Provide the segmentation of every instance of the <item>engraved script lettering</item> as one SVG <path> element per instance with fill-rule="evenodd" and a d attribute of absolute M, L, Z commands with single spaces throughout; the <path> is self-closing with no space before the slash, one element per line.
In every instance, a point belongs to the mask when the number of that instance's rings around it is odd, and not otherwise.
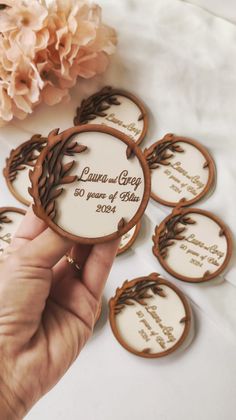
<path fill-rule="evenodd" d="M 104 213 L 111 215 L 116 213 L 118 203 L 124 202 L 131 203 L 141 202 L 141 198 L 137 190 L 143 182 L 142 178 L 137 176 L 131 176 L 130 172 L 126 169 L 122 170 L 118 175 L 112 176 L 106 173 L 99 173 L 93 172 L 89 166 L 86 166 L 81 169 L 81 173 L 77 178 L 77 182 L 80 182 L 79 187 L 74 189 L 73 193 L 74 197 L 91 202 L 94 202 L 96 207 L 93 211 L 100 214 Z M 109 192 L 103 191 L 101 186 L 105 183 L 109 187 L 114 184 L 114 190 L 110 192 L 110 187 L 108 190 Z M 95 192 L 93 189 L 93 183 L 97 184 Z M 89 185 L 85 187 L 82 183 L 89 183 Z M 117 190 L 119 184 L 121 191 Z M 98 184 L 101 189 L 98 192 Z M 131 189 L 127 191 L 124 189 Z"/>
<path fill-rule="evenodd" d="M 128 170 L 124 170 L 115 178 L 109 178 L 108 174 L 105 174 L 93 173 L 90 171 L 90 167 L 85 167 L 82 171 L 80 176 L 78 177 L 78 181 L 85 182 L 106 183 L 117 183 L 120 185 L 131 185 L 134 189 L 135 192 L 141 184 L 143 182 L 142 181 L 140 177 L 135 177 L 129 176 L 129 174 Z"/>
<path fill-rule="evenodd" d="M 122 127 L 125 128 L 132 133 L 137 136 L 141 133 L 141 130 L 137 128 L 134 122 L 128 123 L 130 124 L 125 124 L 124 121 L 121 120 L 117 118 L 116 117 L 114 113 L 110 113 L 105 119 L 106 120 L 113 123 L 114 124 Z"/>
<path fill-rule="evenodd" d="M 220 251 L 217 244 L 209 245 L 197 239 L 195 234 L 190 234 L 189 236 L 185 238 L 185 242 L 186 241 L 195 245 L 203 249 L 208 251 L 212 254 L 217 256 L 218 259 L 222 258 L 225 254 L 224 252 Z"/>
<path fill-rule="evenodd" d="M 8 244 L 9 245 L 11 241 L 11 233 L 7 233 L 2 236 L 0 236 L 0 244 L 1 242 L 2 241 Z M 5 247 L 3 248 L 4 247 L 0 247 L 0 253 L 3 253 Z"/>
<path fill-rule="evenodd" d="M 172 331 L 173 331 L 173 327 L 164 325 L 162 320 L 156 311 L 157 311 L 157 306 L 155 305 L 150 305 L 152 306 L 147 305 L 146 307 L 145 305 L 145 309 L 151 316 L 159 326 L 163 333 L 164 334 L 168 337 L 168 343 L 176 341 L 176 339 L 173 334 Z"/>
<path fill-rule="evenodd" d="M 197 189 L 201 189 L 204 188 L 204 184 L 205 183 L 201 182 L 200 177 L 199 175 L 195 175 L 191 176 L 188 172 L 188 171 L 183 168 L 181 162 L 179 161 L 173 163 L 171 163 L 170 166 L 179 173 L 181 174 L 188 179 L 195 185 Z"/>

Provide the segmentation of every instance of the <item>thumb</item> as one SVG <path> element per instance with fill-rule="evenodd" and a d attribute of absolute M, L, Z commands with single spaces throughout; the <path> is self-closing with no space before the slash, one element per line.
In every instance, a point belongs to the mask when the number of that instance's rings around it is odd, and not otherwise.
<path fill-rule="evenodd" d="M 28 242 L 15 252 L 7 254 L 0 264 L 0 324 L 1 334 L 7 334 L 9 338 L 9 347 L 11 339 L 18 340 L 22 343 L 31 338 L 35 333 L 38 328 L 52 284 L 52 268 L 57 261 L 66 253 L 71 246 L 71 242 L 59 236 L 50 229 L 47 229 L 33 240 Z"/>

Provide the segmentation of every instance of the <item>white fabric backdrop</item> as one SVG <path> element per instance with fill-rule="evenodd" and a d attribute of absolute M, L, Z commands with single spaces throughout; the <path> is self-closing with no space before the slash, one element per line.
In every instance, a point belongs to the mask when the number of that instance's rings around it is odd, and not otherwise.
<path fill-rule="evenodd" d="M 106 21 L 117 28 L 119 35 L 119 48 L 107 74 L 92 81 L 79 82 L 69 106 L 60 105 L 54 108 L 41 107 L 26 122 L 16 122 L 0 131 L 1 168 L 11 147 L 18 145 L 33 133 L 47 134 L 50 129 L 57 127 L 64 129 L 72 125 L 75 109 L 82 99 L 107 83 L 130 90 L 142 98 L 151 111 L 150 128 L 143 146 L 147 146 L 167 132 L 193 137 L 208 147 L 216 162 L 218 176 L 216 189 L 210 198 L 201 202 L 198 207 L 215 212 L 229 225 L 235 236 L 236 232 L 235 206 L 236 202 L 235 176 L 236 172 L 235 160 L 236 104 L 236 27 L 230 20 L 235 20 L 236 12 L 234 2 L 191 0 L 209 11 L 180 0 L 100 0 Z M 236 261 L 235 254 L 226 275 L 209 284 L 199 285 L 184 284 L 166 274 L 166 278 L 173 280 L 190 298 L 195 315 L 196 333 L 193 343 L 185 352 L 160 360 L 147 360 L 135 357 L 124 350 L 114 339 L 106 319 L 107 313 L 105 308 L 93 338 L 61 382 L 45 397 L 38 403 L 27 417 L 28 420 L 39 420 L 43 418 L 53 420 L 124 420 L 128 419 L 173 420 L 180 418 L 184 420 L 231 420 L 235 419 L 236 351 Z M 151 238 L 154 228 L 170 210 L 150 202 L 144 220 L 142 232 L 133 249 L 117 259 L 105 290 L 105 300 L 113 296 L 115 289 L 125 280 L 155 271 L 165 273 L 151 253 Z M 8 192 L 2 179 L 0 194 L 0 205 L 19 205 Z"/>
<path fill-rule="evenodd" d="M 220 17 L 227 19 L 232 22 L 236 23 L 236 9 L 235 0 L 223 0 L 225 1 L 219 0 L 182 0 L 188 2 L 201 7 L 209 11 L 213 14 Z"/>

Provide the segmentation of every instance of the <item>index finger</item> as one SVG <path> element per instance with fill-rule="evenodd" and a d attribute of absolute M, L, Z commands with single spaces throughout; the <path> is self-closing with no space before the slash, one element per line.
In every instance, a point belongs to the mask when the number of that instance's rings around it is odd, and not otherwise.
<path fill-rule="evenodd" d="M 44 268 L 53 268 L 56 263 L 63 257 L 72 246 L 73 242 L 59 235 L 49 228 L 45 230 L 33 240 L 26 243 L 20 250 L 20 256 L 23 260 L 28 266 L 34 266 Z"/>
<path fill-rule="evenodd" d="M 13 247 L 25 244 L 27 242 L 32 240 L 44 231 L 47 227 L 47 226 L 44 221 L 43 221 L 36 216 L 33 211 L 32 207 L 29 207 L 23 219 L 14 235 L 12 239 L 11 244 Z"/>
<path fill-rule="evenodd" d="M 117 253 L 118 248 L 120 241 L 120 237 L 118 239 L 104 243 L 94 245 L 86 261 L 82 271 L 82 281 L 87 288 L 90 292 L 96 299 L 100 299 L 108 276 Z"/>

